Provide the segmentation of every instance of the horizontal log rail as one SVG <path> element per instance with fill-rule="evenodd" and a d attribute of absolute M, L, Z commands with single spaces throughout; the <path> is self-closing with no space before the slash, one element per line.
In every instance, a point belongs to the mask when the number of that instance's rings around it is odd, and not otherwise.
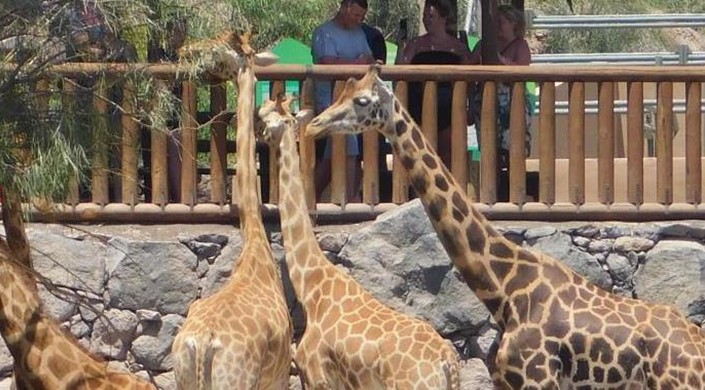
<path fill-rule="evenodd" d="M 702 85 L 705 81 L 705 66 L 444 66 L 382 66 L 381 78 L 394 83 L 395 94 L 405 105 L 422 92 L 420 126 L 442 155 L 447 152 L 447 166 L 486 215 L 496 219 L 584 220 L 618 219 L 639 221 L 648 220 L 698 218 L 705 216 L 702 200 Z M 50 88 L 45 80 L 76 79 L 90 75 L 109 77 L 128 73 L 155 77 L 154 82 L 163 88 L 175 81 L 182 84 L 180 131 L 180 168 L 175 182 L 170 176 L 171 147 L 168 128 L 158 128 L 140 141 L 141 126 L 136 118 L 137 107 L 122 103 L 119 168 L 110 167 L 109 149 L 96 147 L 92 156 L 91 182 L 82 185 L 90 189 L 90 195 L 80 193 L 81 183 L 71 182 L 68 198 L 52 214 L 33 212 L 34 220 L 76 222 L 231 222 L 236 216 L 238 190 L 230 179 L 236 167 L 232 164 L 233 142 L 227 136 L 234 107 L 227 106 L 232 87 L 213 80 L 188 78 L 190 68 L 174 64 L 67 64 L 52 66 L 41 83 L 42 91 L 59 94 L 64 105 L 76 104 L 76 87 L 64 82 L 60 90 Z M 413 198 L 403 168 L 392 155 L 389 146 L 375 134 L 361 136 L 361 203 L 349 203 L 345 191 L 344 143 L 333 141 L 332 178 L 328 197 L 316 203 L 314 185 L 316 149 L 312 139 L 300 143 L 301 162 L 308 205 L 320 222 L 339 222 L 369 219 Z M 271 81 L 270 92 L 285 91 L 284 80 L 300 80 L 300 108 L 313 108 L 313 79 L 340 80 L 363 75 L 367 66 L 277 65 L 255 69 L 259 80 Z M 267 147 L 258 146 L 261 193 L 265 216 L 275 218 L 278 195 L 277 170 Z M 468 150 L 468 102 L 481 92 L 472 86 L 483 82 L 482 96 L 479 159 Z M 533 118 L 533 149 L 530 159 L 525 154 L 526 103 L 525 80 L 539 84 L 539 115 Z M 502 155 L 497 137 L 497 98 L 507 90 L 503 85 L 510 85 L 509 149 Z M 645 155 L 644 101 L 656 101 L 655 131 L 652 137 L 656 158 Z M 567 83 L 568 121 L 560 127 L 556 115 L 557 83 Z M 684 131 L 676 135 L 674 101 L 685 102 Z M 98 113 L 107 113 L 105 90 L 96 87 L 92 105 Z M 444 84 L 450 83 L 452 104 L 445 108 L 435 106 Z M 210 87 L 208 112 L 198 112 L 198 88 Z M 205 199 L 196 184 L 205 171 L 209 173 L 209 195 Z M 437 118 L 449 116 L 450 131 L 441 137 Z M 615 111 L 615 100 L 627 102 L 627 114 L 623 120 Z M 585 101 L 597 101 L 597 113 L 590 123 Z M 124 79 L 123 96 L 135 95 L 132 79 Z M 198 128 L 206 123 L 211 127 L 208 139 L 198 139 Z M 646 84 L 656 84 L 656 98 L 645 95 Z M 509 162 L 509 170 L 501 169 L 503 160 Z M 589 144 L 596 144 L 596 151 L 588 153 Z M 558 142 L 560 136 L 568 141 L 561 147 Z M 562 147 L 568 157 L 558 158 Z M 592 87 L 596 92 L 593 97 L 586 96 Z"/>

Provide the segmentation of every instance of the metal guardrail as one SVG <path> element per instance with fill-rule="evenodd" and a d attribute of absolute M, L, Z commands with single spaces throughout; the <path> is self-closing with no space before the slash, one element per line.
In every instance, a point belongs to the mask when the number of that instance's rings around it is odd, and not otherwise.
<path fill-rule="evenodd" d="M 585 114 L 595 114 L 599 113 L 599 100 L 585 100 Z M 628 102 L 625 100 L 614 100 L 614 114 L 626 114 L 628 111 Z M 673 99 L 673 112 L 676 114 L 682 114 L 686 112 L 686 99 Z M 555 114 L 569 114 L 569 101 L 555 101 Z M 657 107 L 658 103 L 656 99 L 643 99 L 643 105 L 645 109 L 650 108 L 655 109 Z M 536 102 L 534 110 L 534 114 L 538 115 L 540 111 L 540 106 L 539 102 Z M 705 113 L 705 98 L 701 102 L 701 111 Z"/>
<path fill-rule="evenodd" d="M 580 63 L 603 63 L 641 65 L 672 65 L 683 64 L 700 65 L 705 64 L 705 52 L 694 52 L 690 53 L 680 50 L 676 53 L 670 52 L 625 53 L 570 53 L 548 54 L 532 54 L 532 64 L 557 64 Z"/>
<path fill-rule="evenodd" d="M 705 14 L 625 14 L 603 15 L 535 15 L 533 10 L 527 10 L 527 27 L 530 29 L 556 29 L 567 28 L 571 29 L 596 28 L 654 28 L 677 27 L 705 27 Z"/>

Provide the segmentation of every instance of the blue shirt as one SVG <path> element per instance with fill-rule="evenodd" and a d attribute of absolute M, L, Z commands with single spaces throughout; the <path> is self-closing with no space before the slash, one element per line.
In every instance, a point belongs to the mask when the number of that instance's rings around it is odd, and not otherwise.
<path fill-rule="evenodd" d="M 315 29 L 313 33 L 312 51 L 313 62 L 318 64 L 323 57 L 334 57 L 346 60 L 354 60 L 365 54 L 372 54 L 368 45 L 366 35 L 360 26 L 352 29 L 345 29 L 341 27 L 333 20 L 329 20 Z M 314 84 L 315 92 L 315 102 L 316 112 L 320 113 L 332 103 L 332 82 L 325 80 L 316 80 Z"/>

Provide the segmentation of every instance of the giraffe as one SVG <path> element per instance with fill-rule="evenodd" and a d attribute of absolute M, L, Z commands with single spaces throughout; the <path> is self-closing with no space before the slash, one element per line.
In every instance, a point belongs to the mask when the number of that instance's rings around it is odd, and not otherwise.
<path fill-rule="evenodd" d="M 394 152 L 408 172 L 411 184 L 419 196 L 445 250 L 469 286 L 490 311 L 503 333 L 490 365 L 495 386 L 501 389 L 552 389 L 565 388 L 588 389 L 640 389 L 705 388 L 705 332 L 669 306 L 644 302 L 611 294 L 590 283 L 554 258 L 520 247 L 499 234 L 472 204 L 434 151 L 416 123 L 378 76 L 380 67 L 372 66 L 361 80 L 349 79 L 338 101 L 309 123 L 305 134 L 314 136 L 336 133 L 356 133 L 372 129 L 380 131 L 392 143 Z"/>
<path fill-rule="evenodd" d="M 303 113 L 294 118 L 291 114 L 289 106 L 291 99 L 284 100 L 280 97 L 275 101 L 266 101 L 259 110 L 258 131 L 264 140 L 277 151 L 279 170 L 281 226 L 288 268 L 297 299 L 302 303 L 306 316 L 306 329 L 295 351 L 294 358 L 306 388 L 319 389 L 371 389 L 375 388 L 400 389 L 460 389 L 458 358 L 453 347 L 425 322 L 394 311 L 377 300 L 350 276 L 338 269 L 329 262 L 318 245 L 307 210 L 296 147 L 297 123 Z"/>
<path fill-rule="evenodd" d="M 156 389 L 152 384 L 130 373 L 117 371 L 109 368 L 108 363 L 99 359 L 80 346 L 74 338 L 56 322 L 45 314 L 39 299 L 35 281 L 30 275 L 22 259 L 15 256 L 13 251 L 5 241 L 0 238 L 0 332 L 12 355 L 16 389 L 56 389 L 107 390 L 130 389 L 139 390 Z"/>
<path fill-rule="evenodd" d="M 253 65 L 260 62 L 248 42 L 249 37 L 246 35 L 236 42 L 235 50 L 222 50 L 218 55 L 219 62 L 214 65 L 214 76 L 236 75 L 239 90 L 237 112 L 237 181 L 241 198 L 238 207 L 244 246 L 230 280 L 214 295 L 198 300 L 190 306 L 187 318 L 173 343 L 174 369 L 179 389 L 282 389 L 288 387 L 291 356 L 292 327 L 277 263 L 272 254 L 262 219 L 256 186 L 255 143 L 253 127 L 255 79 Z M 236 69 L 226 68 L 223 62 Z"/>

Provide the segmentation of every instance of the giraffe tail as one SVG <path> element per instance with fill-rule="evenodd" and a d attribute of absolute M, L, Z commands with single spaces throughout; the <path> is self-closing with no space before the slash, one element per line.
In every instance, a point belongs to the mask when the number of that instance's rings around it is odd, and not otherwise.
<path fill-rule="evenodd" d="M 195 381 L 198 385 L 197 390 L 209 390 L 213 388 L 212 377 L 212 372 L 214 356 L 217 351 L 223 347 L 220 340 L 211 333 L 211 334 L 202 339 L 201 351 L 198 350 L 199 342 L 195 337 L 191 337 L 185 340 L 189 353 L 191 362 L 195 362 L 196 366 L 192 368 L 191 373 L 195 375 Z"/>
<path fill-rule="evenodd" d="M 441 367 L 445 376 L 446 382 L 446 388 L 449 390 L 460 390 L 461 386 L 460 380 L 459 365 L 457 359 L 452 359 L 450 360 L 445 360 L 441 363 Z"/>

